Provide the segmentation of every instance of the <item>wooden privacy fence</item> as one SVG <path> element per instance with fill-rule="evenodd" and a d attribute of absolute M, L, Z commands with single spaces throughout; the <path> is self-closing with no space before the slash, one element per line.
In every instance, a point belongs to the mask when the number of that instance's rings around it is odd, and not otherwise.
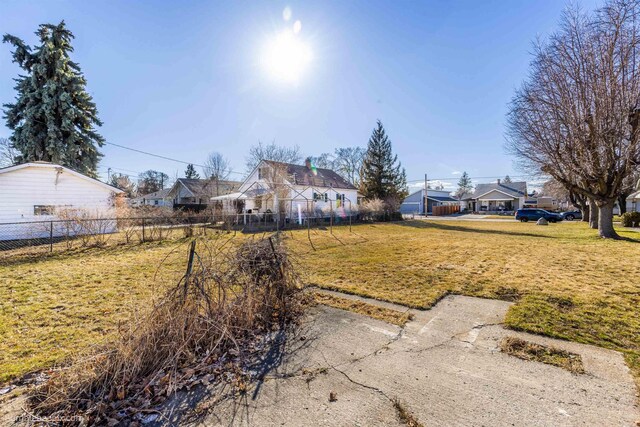
<path fill-rule="evenodd" d="M 443 205 L 441 206 L 432 206 L 432 215 L 435 216 L 441 216 L 454 214 L 460 212 L 460 206 L 458 205 Z"/>

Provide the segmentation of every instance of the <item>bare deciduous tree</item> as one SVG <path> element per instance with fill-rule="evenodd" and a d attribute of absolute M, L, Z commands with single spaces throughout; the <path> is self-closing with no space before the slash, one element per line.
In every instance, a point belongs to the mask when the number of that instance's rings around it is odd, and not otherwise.
<path fill-rule="evenodd" d="M 4 167 L 11 166 L 17 163 L 17 161 L 19 154 L 18 149 L 14 148 L 12 144 L 8 138 L 0 138 L 0 167 Z"/>
<path fill-rule="evenodd" d="M 220 180 L 224 180 L 228 179 L 231 173 L 233 172 L 229 162 L 223 155 L 217 152 L 211 152 L 208 156 L 204 163 L 205 169 L 204 167 L 205 176 L 209 179 Z"/>
<path fill-rule="evenodd" d="M 366 149 L 362 147 L 347 147 L 345 148 L 337 148 L 335 151 L 336 158 L 334 162 L 334 166 L 337 172 L 354 185 L 354 186 L 359 187 L 360 183 L 360 174 L 362 167 L 364 157 L 366 153 Z"/>
<path fill-rule="evenodd" d="M 562 17 L 560 29 L 546 41 L 540 41 L 535 44 L 530 76 L 517 92 L 510 106 L 508 117 L 508 149 L 526 165 L 556 179 L 568 190 L 592 200 L 599 213 L 598 227 L 599 235 L 605 238 L 618 238 L 613 226 L 613 209 L 627 177 L 640 164 L 640 104 L 640 70 L 638 66 L 640 42 L 639 19 L 640 3 L 636 0 L 610 0 L 600 9 L 588 15 L 577 8 L 568 10 Z"/>
<path fill-rule="evenodd" d="M 220 196 L 220 181 L 227 180 L 233 171 L 228 160 L 220 153 L 216 152 L 210 153 L 205 162 L 204 168 L 205 176 L 212 181 L 213 185 L 210 185 L 210 196 Z"/>
<path fill-rule="evenodd" d="M 302 158 L 299 146 L 287 147 L 276 145 L 274 141 L 269 144 L 264 144 L 259 141 L 258 144 L 250 148 L 249 155 L 246 159 L 246 173 L 249 174 L 258 164 L 261 160 L 268 160 L 285 163 L 298 164 L 302 161 Z"/>

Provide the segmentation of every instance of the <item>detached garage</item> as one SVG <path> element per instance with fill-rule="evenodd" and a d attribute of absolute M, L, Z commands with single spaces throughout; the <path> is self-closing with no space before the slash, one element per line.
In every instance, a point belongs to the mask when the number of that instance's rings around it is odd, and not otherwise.
<path fill-rule="evenodd" d="M 48 237 L 51 232 L 50 227 L 43 227 L 43 221 L 55 221 L 60 219 L 56 214 L 62 210 L 81 210 L 96 218 L 114 216 L 114 197 L 122 191 L 97 180 L 56 164 L 45 162 L 33 162 L 8 167 L 0 169 L 0 240 L 10 240 Z M 56 231 L 56 235 L 62 231 Z"/>

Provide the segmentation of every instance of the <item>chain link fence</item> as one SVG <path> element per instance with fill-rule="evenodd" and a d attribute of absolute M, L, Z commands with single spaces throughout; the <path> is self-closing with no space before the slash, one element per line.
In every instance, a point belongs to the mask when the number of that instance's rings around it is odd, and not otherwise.
<path fill-rule="evenodd" d="M 154 241 L 173 240 L 222 231 L 262 232 L 323 227 L 346 226 L 361 222 L 386 221 L 401 219 L 384 211 L 375 215 L 342 211 L 338 211 L 328 214 L 319 212 L 313 215 L 306 214 L 302 216 L 269 213 L 219 213 L 195 216 L 181 214 L 151 217 L 57 219 L 44 221 L 0 223 L 0 262 L 6 262 L 19 257 L 27 257 L 57 253 L 88 247 L 102 247 L 112 245 L 136 244 Z"/>
<path fill-rule="evenodd" d="M 214 228 L 213 218 L 206 216 L 173 216 L 171 217 L 112 218 L 85 218 L 43 221 L 0 223 L 0 262 L 5 261 L 14 256 L 24 256 L 62 252 L 83 247 L 98 247 L 110 245 L 143 243 L 147 242 L 186 237 L 203 232 L 207 228 Z"/>

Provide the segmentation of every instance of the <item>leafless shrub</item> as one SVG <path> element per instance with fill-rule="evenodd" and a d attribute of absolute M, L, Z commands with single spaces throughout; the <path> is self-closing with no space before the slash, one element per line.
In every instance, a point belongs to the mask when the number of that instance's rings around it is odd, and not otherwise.
<path fill-rule="evenodd" d="M 111 236 L 117 229 L 117 221 L 110 217 L 112 216 L 100 211 L 83 209 L 59 209 L 56 214 L 60 219 L 64 221 L 64 227 L 68 245 L 72 244 L 72 238 L 76 238 L 83 247 L 92 246 L 102 246 L 106 245 Z"/>
<path fill-rule="evenodd" d="M 195 266 L 155 304 L 149 314 L 124 326 L 119 338 L 87 357 L 78 360 L 68 368 L 53 373 L 48 382 L 33 391 L 29 399 L 31 410 L 38 416 L 68 417 L 82 415 L 89 425 L 136 421 L 178 390 L 206 382 L 228 381 L 236 391 L 245 391 L 250 375 L 244 368 L 261 337 L 273 330 L 285 327 L 301 310 L 296 273 L 283 244 L 273 238 L 249 240 L 237 247 L 228 239 L 218 238 L 190 258 Z"/>
<path fill-rule="evenodd" d="M 380 199 L 370 199 L 362 202 L 360 206 L 360 213 L 364 219 L 373 220 L 377 220 L 384 214 L 385 210 L 385 203 Z"/>

